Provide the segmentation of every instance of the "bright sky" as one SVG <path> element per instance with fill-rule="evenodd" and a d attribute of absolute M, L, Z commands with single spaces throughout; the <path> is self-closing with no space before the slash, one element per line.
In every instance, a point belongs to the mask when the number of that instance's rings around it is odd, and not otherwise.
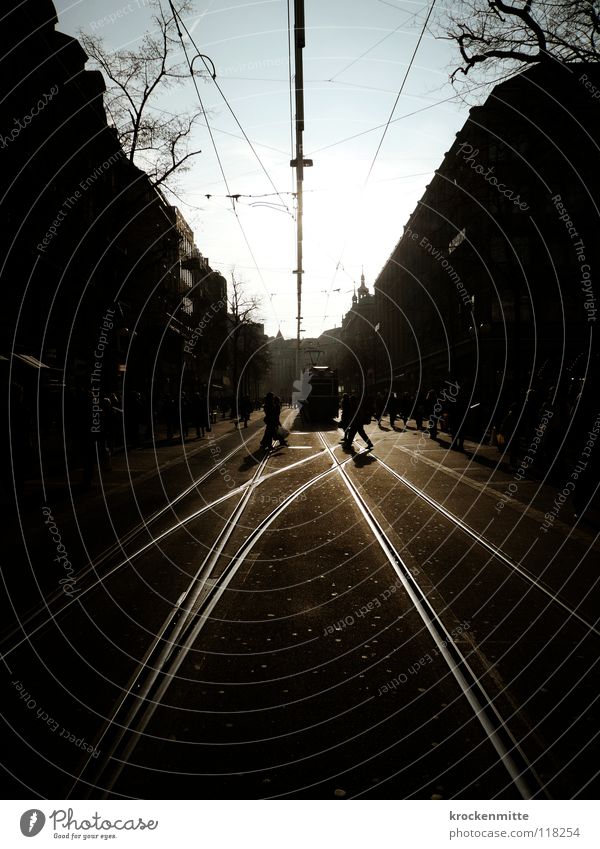
<path fill-rule="evenodd" d="M 367 176 L 431 4 L 406 0 L 305 0 L 306 46 L 304 53 L 305 89 L 305 156 L 314 160 L 314 167 L 305 170 L 303 330 L 308 337 L 340 324 L 342 315 L 349 309 L 353 282 L 359 283 L 362 265 L 370 288 L 398 240 L 408 218 L 467 116 L 467 106 L 459 101 L 441 102 L 455 94 L 448 82 L 448 69 L 454 53 L 448 42 L 433 38 L 445 5 L 437 4 L 397 105 L 389 128 L 367 182 Z M 206 127 L 197 127 L 192 146 L 203 149 L 192 169 L 180 178 L 177 204 L 194 230 L 196 245 L 229 280 L 232 270 L 261 301 L 261 317 L 267 333 L 295 337 L 296 328 L 296 235 L 294 219 L 281 207 L 281 202 L 214 84 L 208 79 L 199 85 L 231 194 L 254 195 L 239 200 L 235 217 Z M 288 0 L 194 0 L 194 13 L 184 19 L 201 50 L 213 59 L 218 79 L 230 105 L 287 206 L 293 211 L 294 170 L 290 168 L 291 148 L 290 90 L 288 72 Z M 133 47 L 152 22 L 148 0 L 56 0 L 60 30 L 76 36 L 78 29 L 103 36 L 109 48 Z M 160 106 L 175 111 L 198 106 L 192 83 L 176 91 Z"/>

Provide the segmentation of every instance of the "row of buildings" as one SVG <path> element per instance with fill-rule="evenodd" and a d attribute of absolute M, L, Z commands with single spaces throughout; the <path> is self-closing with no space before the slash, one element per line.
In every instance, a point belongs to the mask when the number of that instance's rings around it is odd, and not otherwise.
<path fill-rule="evenodd" d="M 542 385 L 577 389 L 584 377 L 597 369 L 597 347 L 593 332 L 597 319 L 597 275 L 600 264 L 598 236 L 600 196 L 599 106 L 588 81 L 600 82 L 600 71 L 596 65 L 545 63 L 537 65 L 496 86 L 484 104 L 473 108 L 404 229 L 400 239 L 375 282 L 375 322 L 390 356 L 385 382 L 417 392 L 452 375 L 471 388 L 478 401 L 492 405 L 499 397 L 518 398 L 531 386 Z"/>
<path fill-rule="evenodd" d="M 2 213 L 0 268 L 4 304 L 0 314 L 0 380 L 2 384 L 2 430 L 7 438 L 26 417 L 38 448 L 33 454 L 60 453 L 64 435 L 73 435 L 73 429 L 91 430 L 80 413 L 91 400 L 96 413 L 109 403 L 127 413 L 128 403 L 134 417 L 149 422 L 172 399 L 198 392 L 216 403 L 233 395 L 232 360 L 243 392 L 258 393 L 267 358 L 250 354 L 266 340 L 262 326 L 229 315 L 226 281 L 196 246 L 191 228 L 180 211 L 122 149 L 114 129 L 108 125 L 103 99 L 105 87 L 101 73 L 86 69 L 87 56 L 78 40 L 59 32 L 55 6 L 51 0 L 11 0 L 1 30 L 2 96 L 0 100 L 0 205 Z"/>
<path fill-rule="evenodd" d="M 560 395 L 573 401 L 585 381 L 590 388 L 598 375 L 597 302 L 600 261 L 600 194 L 599 101 L 593 94 L 600 90 L 600 69 L 594 64 L 540 63 L 497 85 L 483 104 L 473 109 L 440 164 L 369 293 L 363 278 L 341 327 L 326 331 L 318 340 L 306 340 L 309 346 L 322 350 L 322 361 L 338 368 L 341 389 L 407 393 L 418 399 L 450 378 L 467 387 L 472 404 L 497 419 L 512 401 L 522 398 L 530 388 L 545 391 L 558 387 Z"/>
<path fill-rule="evenodd" d="M 123 152 L 114 130 L 108 126 L 103 104 L 104 82 L 99 72 L 85 70 L 87 56 L 77 40 L 58 32 L 55 5 L 48 0 L 15 4 L 4 23 L 2 57 L 4 93 L 0 115 L 1 205 L 5 221 L 1 272 L 6 300 L 0 319 L 3 356 L 11 355 L 16 372 L 23 366 L 53 369 L 65 385 L 87 386 L 91 370 L 100 373 L 104 393 L 124 390 L 169 392 L 183 381 L 190 387 L 206 380 L 212 368 L 218 382 L 223 359 L 213 362 L 212 353 L 226 334 L 227 297 L 225 281 L 196 247 L 191 229 L 181 214 Z M 200 337 L 195 331 L 209 314 L 210 322 Z"/>
<path fill-rule="evenodd" d="M 4 297 L 0 320 L 0 361 L 7 380 L 37 387 L 89 390 L 96 383 L 104 394 L 138 392 L 155 400 L 194 391 L 233 396 L 235 389 L 257 399 L 268 385 L 284 399 L 293 396 L 296 340 L 267 340 L 261 327 L 227 314 L 227 283 L 196 247 L 191 229 L 180 212 L 126 156 L 105 117 L 102 75 L 85 69 L 87 57 L 78 41 L 59 32 L 52 0 L 14 0 L 2 31 L 3 94 L 0 111 L 0 207 L 3 212 L 1 275 Z M 473 108 L 424 193 L 370 292 L 363 277 L 341 326 L 302 342 L 302 359 L 336 366 L 342 389 L 407 392 L 416 397 L 451 377 L 469 386 L 473 399 L 484 406 L 519 397 L 533 384 L 561 384 L 573 392 L 598 364 L 594 328 L 597 318 L 595 272 L 600 266 L 597 234 L 600 202 L 597 133 L 599 74 L 596 65 L 540 63 L 496 86 L 484 104 Z M 272 366 L 268 381 L 261 381 L 270 359 Z"/>

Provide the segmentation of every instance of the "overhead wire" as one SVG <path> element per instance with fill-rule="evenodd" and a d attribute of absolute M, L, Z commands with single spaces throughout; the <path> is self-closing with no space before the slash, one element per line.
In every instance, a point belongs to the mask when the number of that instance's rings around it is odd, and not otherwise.
<path fill-rule="evenodd" d="M 399 92 L 397 93 L 395 102 L 389 117 L 385 123 L 337 141 L 318 149 L 316 152 L 322 151 L 346 142 L 363 135 L 377 130 L 383 128 L 384 130 L 367 176 L 367 181 L 369 180 L 387 132 L 391 124 L 432 108 L 438 105 L 455 100 L 461 97 L 461 94 L 456 94 L 408 113 L 397 118 L 393 117 L 398 102 L 401 95 L 407 78 L 413 63 L 418 49 L 428 25 L 433 9 L 436 4 L 436 0 L 433 1 L 430 7 L 415 49 L 412 56 Z M 235 120 L 242 134 L 260 165 L 262 170 L 275 190 L 274 194 L 278 196 L 282 202 L 283 208 L 290 214 L 289 208 L 283 199 L 282 194 L 277 188 L 271 179 L 255 149 L 253 144 L 246 134 L 222 89 L 213 77 L 211 77 L 214 83 Z M 334 79 L 374 49 L 385 40 L 390 37 L 409 21 L 422 13 L 423 8 L 413 14 L 391 33 L 389 33 L 375 44 L 354 60 L 335 74 L 328 80 L 323 82 L 345 85 L 353 85 Z M 279 80 L 279 82 L 288 82 L 290 91 L 290 121 L 292 150 L 293 152 L 293 127 L 292 104 L 292 80 L 291 57 L 290 30 L 290 0 L 287 0 L 288 26 L 288 80 Z M 190 69 L 196 91 L 207 125 L 219 164 L 225 185 L 229 194 L 231 194 L 230 190 L 218 152 L 208 117 L 204 108 L 193 72 L 193 67 Z M 181 19 L 180 14 L 174 10 L 172 0 L 169 0 L 169 4 L 176 20 L 180 23 L 197 52 L 197 57 L 202 59 L 207 70 L 209 70 L 204 59 L 185 24 Z M 251 256 L 255 263 L 255 267 L 262 279 L 247 238 L 238 216 L 238 221 Z M 188 55 L 185 49 L 183 35 L 180 30 L 179 35 L 189 66 L 190 64 Z M 222 130 L 218 131 L 239 139 L 239 137 L 232 133 Z M 232 205 L 234 214 L 238 215 L 235 208 L 235 201 L 232 197 L 233 203 Z M 481 86 L 474 86 L 466 90 L 469 92 Z M 234 197 L 251 197 L 253 195 L 237 195 Z M 421 176 L 419 175 L 404 175 L 404 177 L 413 176 Z M 270 208 L 280 208 L 271 204 Z M 285 192 L 284 194 L 293 194 L 293 192 Z M 263 81 L 275 81 L 266 79 Z M 485 85 L 490 83 L 483 83 L 480 85 Z M 337 267 L 341 267 L 341 261 Z M 397 9 L 401 12 L 406 10 Z M 284 151 L 276 151 L 282 153 Z M 343 269 L 346 274 L 348 273 Z"/>
<path fill-rule="evenodd" d="M 312 155 L 353 140 L 367 134 L 372 133 L 387 126 L 388 122 L 375 126 L 339 140 L 323 146 L 312 151 Z M 457 94 L 444 99 L 412 111 L 391 120 L 389 124 L 395 123 L 418 114 L 455 99 L 462 95 Z"/>
<path fill-rule="evenodd" d="M 432 13 L 437 0 L 432 0 L 430 7 L 422 27 L 417 41 L 390 113 L 384 127 L 383 132 L 373 158 L 363 185 L 361 194 L 364 194 L 374 167 L 383 144 L 386 135 L 393 118 L 394 113 L 411 70 Z M 344 245 L 332 279 L 330 285 L 330 289 L 332 289 L 344 253 L 347 240 Z M 329 301 L 329 293 L 326 302 L 326 309 Z"/>
<path fill-rule="evenodd" d="M 380 140 L 367 175 L 363 189 L 367 185 L 390 125 L 392 121 L 394 113 L 402 93 L 405 84 L 412 67 L 432 13 L 437 1 L 438 0 L 432 0 L 428 13 L 420 33 L 397 95 Z"/>
<path fill-rule="evenodd" d="M 245 139 L 243 137 L 229 131 L 213 126 L 212 128 L 214 133 L 218 133 L 229 136 L 237 140 L 242 141 Z M 252 143 L 258 147 L 262 147 L 268 150 L 287 156 L 287 152 L 279 148 L 259 142 L 255 141 Z M 153 105 L 152 110 L 172 117 L 176 117 L 176 114 L 162 108 Z M 206 127 L 206 124 L 200 123 L 200 126 Z"/>
<path fill-rule="evenodd" d="M 366 186 L 387 131 L 390 124 L 459 98 L 476 90 L 499 82 L 510 77 L 510 73 L 504 74 L 492 81 L 488 80 L 468 88 L 461 92 L 406 114 L 394 119 L 393 114 L 412 65 L 435 4 L 437 0 L 433 0 L 432 4 L 424 24 L 414 51 L 390 116 L 385 124 L 374 127 L 315 150 L 312 155 L 377 130 L 383 127 L 384 131 L 368 174 L 363 190 Z M 330 289 L 332 288 L 340 266 L 345 271 L 341 262 L 345 247 L 344 247 L 330 283 Z M 400 179 L 421 175 L 415 174 L 392 179 Z M 433 172 L 423 172 L 423 177 Z M 326 306 L 330 297 L 328 293 Z"/>
<path fill-rule="evenodd" d="M 443 104 L 460 98 L 480 88 L 492 84 L 488 80 L 467 88 L 464 91 L 434 102 L 418 109 L 392 119 L 392 124 Z M 314 154 L 383 128 L 386 124 L 380 124 L 317 149 L 312 152 Z M 396 90 L 388 89 L 343 81 L 335 80 L 334 84 L 341 85 L 385 93 L 395 93 Z M 254 145 L 283 155 L 287 157 L 289 152 L 262 142 L 254 141 Z M 212 131 L 242 141 L 244 137 L 218 127 L 212 126 Z M 160 107 L 152 106 L 153 111 L 174 117 L 175 113 Z M 331 80 L 320 80 L 307 80 L 306 82 L 311 84 L 320 83 L 329 83 Z M 506 77 L 501 77 L 491 82 L 498 82 Z M 277 80 L 277 82 L 289 82 L 286 80 Z M 250 79 L 248 78 L 229 78 L 233 79 Z M 206 127 L 206 124 L 200 123 L 200 126 Z"/>
<path fill-rule="evenodd" d="M 377 1 L 381 3 L 395 9 L 397 11 L 407 11 L 403 9 L 402 9 L 394 4 L 389 2 L 386 1 L 388 0 L 379 0 Z M 404 2 L 408 2 L 408 3 L 413 5 L 417 5 L 417 0 L 404 0 Z"/>
<path fill-rule="evenodd" d="M 217 89 L 234 120 L 268 180 L 275 192 L 279 192 L 277 188 L 252 142 L 246 133 L 234 110 L 220 85 L 216 79 L 216 75 L 211 72 L 205 57 L 201 52 L 185 23 L 178 12 L 174 9 L 173 0 L 169 0 L 169 4 L 178 26 L 178 33 L 180 33 L 179 23 L 184 30 L 202 62 L 209 73 L 213 83 Z M 180 39 L 183 47 L 183 38 L 181 34 Z M 289 215 L 293 214 L 288 209 Z M 193 69 L 191 72 L 193 77 Z"/>
<path fill-rule="evenodd" d="M 467 88 L 463 91 L 427 105 L 418 109 L 392 119 L 389 123 L 395 123 L 453 100 L 459 99 L 472 92 L 478 89 L 506 79 L 511 74 L 507 74 L 493 81 L 485 81 L 471 87 Z M 387 122 L 357 133 L 311 151 L 311 156 L 315 154 L 355 139 L 362 136 L 376 131 L 386 126 Z"/>
<path fill-rule="evenodd" d="M 227 179 L 219 152 L 217 147 L 207 113 L 203 103 L 193 69 L 193 60 L 189 59 L 188 52 L 183 39 L 183 35 L 180 29 L 179 24 L 180 18 L 173 4 L 172 0 L 168 0 L 181 44 L 188 66 L 197 97 L 209 134 L 212 145 L 224 183 L 227 189 L 227 193 L 231 195 L 231 191 Z M 232 205 L 235 210 L 234 201 Z"/>
<path fill-rule="evenodd" d="M 336 78 L 346 71 L 366 56 L 381 44 L 409 23 L 423 11 L 419 10 L 413 13 L 395 29 L 389 32 L 374 44 L 339 71 L 329 78 L 328 82 L 334 82 Z"/>
<path fill-rule="evenodd" d="M 294 92 L 292 66 L 292 36 L 291 0 L 287 0 L 286 11 L 288 62 L 288 78 L 289 100 L 290 149 L 290 164 L 294 159 L 294 131 L 295 127 L 294 116 Z M 294 170 L 290 170 L 290 183 L 297 205 L 297 195 L 295 181 L 295 174 Z M 298 213 L 295 207 L 294 221 L 296 222 Z"/>
<path fill-rule="evenodd" d="M 168 0 L 171 11 L 177 30 L 179 39 L 186 59 L 202 113 L 207 123 L 211 140 L 228 195 L 232 195 L 222 162 L 216 145 L 193 71 L 193 60 L 189 60 L 188 51 L 179 24 L 183 26 L 198 55 L 202 55 L 174 6 L 173 0 Z M 232 209 L 249 253 L 264 290 L 267 294 L 272 308 L 274 308 L 273 300 L 268 294 L 267 287 L 259 267 L 253 250 L 239 216 L 232 196 Z M 262 163 L 240 124 L 237 122 L 245 137 L 263 168 Z M 278 195 L 277 188 L 269 177 L 269 181 Z M 203 61 L 208 71 L 205 60 Z"/>

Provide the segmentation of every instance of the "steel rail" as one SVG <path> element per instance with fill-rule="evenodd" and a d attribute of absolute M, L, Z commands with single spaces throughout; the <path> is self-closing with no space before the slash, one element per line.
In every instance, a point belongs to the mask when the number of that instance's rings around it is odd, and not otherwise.
<path fill-rule="evenodd" d="M 325 439 L 319 434 L 324 446 L 337 464 L 337 470 L 377 541 L 400 580 L 444 659 L 487 736 L 497 753 L 512 782 L 523 799 L 530 799 L 534 795 L 529 785 L 534 785 L 542 791 L 543 787 L 532 766 L 482 685 L 467 659 L 456 645 L 450 633 L 432 606 L 424 592 L 359 491 Z"/>
<path fill-rule="evenodd" d="M 221 536 L 215 543 L 172 613 L 161 629 L 96 743 L 97 747 L 112 727 L 118 728 L 111 747 L 93 781 L 85 778 L 85 771 L 92 758 L 84 765 L 69 795 L 82 782 L 95 790 L 112 765 L 112 770 L 103 789 L 105 797 L 109 796 L 170 685 L 235 575 L 258 541 L 276 519 L 306 490 L 328 475 L 339 472 L 375 537 L 393 566 L 440 651 L 517 789 L 523 798 L 531 798 L 532 794 L 524 776 L 533 777 L 533 784 L 541 785 L 525 756 L 476 676 L 389 539 L 362 498 L 343 467 L 353 460 L 353 456 L 340 462 L 322 436 L 318 434 L 332 461 L 332 466 L 298 487 L 260 522 L 232 557 L 222 573 L 211 584 L 207 583 L 223 552 L 225 541 Z M 260 468 L 255 474 L 252 488 L 248 487 L 236 510 L 241 516 L 252 490 L 271 475 L 260 478 Z M 235 523 L 229 520 L 227 538 L 231 536 Z M 122 725 L 118 717 L 131 705 Z M 289 466 L 275 473 L 289 470 Z"/>
<path fill-rule="evenodd" d="M 571 607 L 565 602 L 546 584 L 521 565 L 513 560 L 469 525 L 391 467 L 373 452 L 371 453 L 375 460 L 394 477 L 430 506 L 455 525 L 495 558 L 543 593 L 554 603 L 561 607 L 564 611 L 577 620 L 591 632 L 600 637 L 600 629 Z"/>
<path fill-rule="evenodd" d="M 97 748 L 112 728 L 116 729 L 109 751 L 93 780 L 84 778 L 85 771 L 92 760 L 88 758 L 71 788 L 68 799 L 82 781 L 92 789 L 98 787 L 112 760 L 115 765 L 105 790 L 107 796 L 116 782 L 165 693 L 213 610 L 255 543 L 287 507 L 307 489 L 323 478 L 335 472 L 337 466 L 333 465 L 301 485 L 276 507 L 261 521 L 230 560 L 221 574 L 211 583 L 211 574 L 236 526 L 236 521 L 232 515 L 174 608 L 167 618 L 136 670 L 112 714 L 95 743 Z M 253 490 L 271 477 L 324 454 L 320 452 L 261 477 L 263 465 L 257 469 L 251 483 L 245 485 L 246 491 L 235 512 L 241 515 Z M 144 707 L 144 713 L 135 729 L 131 728 Z M 122 742 L 125 748 L 121 758 L 115 757 Z M 185 610 L 180 606 L 187 600 Z"/>
<path fill-rule="evenodd" d="M 269 454 L 265 454 L 244 490 L 241 498 L 230 518 L 226 522 L 190 583 L 186 592 L 181 595 L 167 617 L 126 687 L 97 741 L 97 745 L 103 742 L 113 728 L 117 729 L 115 737 L 111 742 L 111 749 L 105 760 L 110 760 L 121 741 L 135 720 L 141 706 L 147 698 L 162 668 L 166 663 L 193 608 L 195 596 L 189 596 L 195 586 L 199 594 L 204 584 L 200 583 L 205 572 L 208 563 L 214 563 L 213 552 L 222 550 L 233 532 L 237 521 L 245 508 L 253 490 L 251 484 L 257 482 L 267 462 Z M 66 797 L 71 798 L 74 790 L 80 783 L 84 773 L 91 761 L 91 756 L 85 763 Z M 119 716 L 125 712 L 123 726 L 119 722 Z M 191 598 L 187 608 L 182 607 L 184 600 Z M 104 771 L 104 764 L 99 773 L 99 779 Z M 149 673 L 144 681 L 144 675 L 149 668 Z"/>
<path fill-rule="evenodd" d="M 76 576 L 78 581 L 85 578 L 91 572 L 95 572 L 101 564 L 123 550 L 123 546 L 127 544 L 137 537 L 152 524 L 218 470 L 221 465 L 241 450 L 241 445 L 227 454 L 220 462 L 210 469 L 173 499 L 137 524 L 88 563 Z M 4 633 L 0 638 L 0 645 L 22 630 L 21 625 L 25 625 L 35 617 L 46 610 L 50 605 L 59 600 L 65 595 L 62 589 L 57 589 L 41 604 L 27 612 L 24 619 L 20 621 L 19 625 Z"/>
<path fill-rule="evenodd" d="M 0 645 L 4 645 L 11 637 L 20 636 L 19 640 L 0 653 L 0 658 L 5 658 L 42 629 L 52 623 L 55 619 L 121 569 L 129 565 L 140 556 L 169 536 L 200 516 L 241 493 L 291 469 L 313 460 L 324 454 L 323 450 L 267 474 L 254 484 L 248 481 L 200 508 L 189 515 L 181 519 L 151 539 L 140 548 L 128 555 L 101 575 L 97 575 L 97 561 L 93 563 L 76 577 L 79 582 L 91 573 L 95 574 L 95 580 L 86 587 L 83 587 L 77 596 L 67 597 L 62 590 L 57 591 L 42 605 L 33 610 L 16 626 L 11 629 L 0 641 Z M 190 492 L 189 487 L 184 495 L 180 495 L 170 504 L 160 510 L 141 530 L 148 529 L 151 522 L 153 523 L 175 503 Z M 47 613 L 47 618 L 23 636 L 24 627 L 32 622 L 39 616 Z M 51 611 L 51 605 L 66 599 L 56 611 Z M 210 470 L 202 477 L 207 478 L 214 470 Z M 200 478 L 194 485 L 195 487 L 200 483 Z M 231 457 L 230 453 L 222 462 Z M 127 541 L 131 542 L 133 537 Z"/>

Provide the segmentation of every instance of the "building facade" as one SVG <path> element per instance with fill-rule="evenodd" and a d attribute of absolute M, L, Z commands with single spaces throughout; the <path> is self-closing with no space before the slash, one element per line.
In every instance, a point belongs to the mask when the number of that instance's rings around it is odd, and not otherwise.
<path fill-rule="evenodd" d="M 0 144 L 3 168 L 0 174 L 0 207 L 3 217 L 0 275 L 4 301 L 0 317 L 0 377 L 3 399 L 3 429 L 8 430 L 7 410 L 10 385 L 18 389 L 33 438 L 54 448 L 31 452 L 37 456 L 62 451 L 64 433 L 76 442 L 85 426 L 90 395 L 98 406 L 107 397 L 122 415 L 128 398 L 143 399 L 143 418 L 149 421 L 165 394 L 192 390 L 211 379 L 213 365 L 221 382 L 227 354 L 221 353 L 226 333 L 226 283 L 196 248 L 191 229 L 181 214 L 124 153 L 114 129 L 108 126 L 103 100 L 105 86 L 101 73 L 85 69 L 88 57 L 77 40 L 58 31 L 56 10 L 51 0 L 9 0 L 0 35 L 3 68 L 0 107 Z"/>
<path fill-rule="evenodd" d="M 375 282 L 376 319 L 390 359 L 385 379 L 396 389 L 419 395 L 452 375 L 471 388 L 473 400 L 492 408 L 499 400 L 520 397 L 531 385 L 578 381 L 596 359 L 592 332 L 597 313 L 592 271 L 600 267 L 597 235 L 599 220 L 598 120 L 600 108 L 585 81 L 600 81 L 598 67 L 587 65 L 567 66 L 539 64 L 496 86 L 484 105 L 473 108 L 409 220 L 401 238 Z"/>

